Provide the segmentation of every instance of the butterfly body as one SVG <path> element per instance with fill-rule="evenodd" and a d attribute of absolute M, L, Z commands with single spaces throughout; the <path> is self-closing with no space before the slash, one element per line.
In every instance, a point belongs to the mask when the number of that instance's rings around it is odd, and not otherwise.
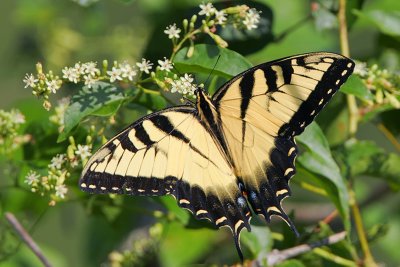
<path fill-rule="evenodd" d="M 297 233 L 293 224 L 281 207 L 281 200 L 290 195 L 289 180 L 295 173 L 295 159 L 298 151 L 294 139 L 315 117 L 353 71 L 354 64 L 351 60 L 339 55 L 330 53 L 310 53 L 277 60 L 256 66 L 236 76 L 225 84 L 211 98 L 201 89 L 196 90 L 196 104 L 172 107 L 148 115 L 135 122 L 103 146 L 88 162 L 82 174 L 80 185 L 82 190 L 92 193 L 124 193 L 132 195 L 172 195 L 177 199 L 178 205 L 189 210 L 199 219 L 208 219 L 218 227 L 227 226 L 232 232 L 240 257 L 242 258 L 239 239 L 240 232 L 244 228 L 250 229 L 251 208 L 253 212 L 264 217 L 268 222 L 273 214 L 281 217 Z"/>

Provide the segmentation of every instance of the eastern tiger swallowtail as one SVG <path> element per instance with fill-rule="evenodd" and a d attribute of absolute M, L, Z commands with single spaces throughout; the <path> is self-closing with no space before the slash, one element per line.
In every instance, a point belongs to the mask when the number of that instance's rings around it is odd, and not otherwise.
<path fill-rule="evenodd" d="M 180 207 L 188 209 L 199 219 L 208 219 L 218 227 L 227 226 L 232 232 L 240 258 L 243 259 L 239 238 L 241 230 L 245 227 L 250 231 L 251 206 L 254 213 L 261 215 L 268 221 L 273 214 L 281 217 L 296 234 L 296 229 L 282 208 L 281 201 L 291 194 L 288 181 L 295 173 L 295 159 L 298 151 L 294 140 L 315 117 L 352 73 L 355 63 L 342 55 L 322 52 L 305 54 L 280 59 L 253 67 L 236 76 L 221 87 L 211 98 L 201 89 L 196 90 L 196 104 L 190 103 L 165 109 L 148 115 L 135 122 L 109 141 L 93 155 L 84 168 L 79 184 L 82 190 L 91 193 L 110 193 L 153 196 L 170 195 L 175 197 Z"/>

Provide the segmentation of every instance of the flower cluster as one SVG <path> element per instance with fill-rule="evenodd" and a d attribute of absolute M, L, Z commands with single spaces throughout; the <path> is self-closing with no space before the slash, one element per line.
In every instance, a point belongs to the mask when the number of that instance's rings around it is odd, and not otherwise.
<path fill-rule="evenodd" d="M 65 180 L 70 176 L 70 172 L 66 168 L 67 163 L 66 154 L 60 154 L 53 157 L 48 167 L 48 171 L 46 175 L 39 175 L 35 170 L 30 170 L 25 177 L 25 183 L 29 185 L 31 189 L 31 191 L 39 194 L 44 197 L 47 193 L 51 196 L 51 200 L 50 204 L 54 205 L 56 200 L 63 199 L 67 193 L 68 189 L 65 184 Z"/>
<path fill-rule="evenodd" d="M 248 30 L 256 29 L 260 21 L 260 12 L 253 8 L 249 8 L 248 6 L 244 5 L 240 5 L 220 10 L 218 10 L 210 3 L 203 3 L 199 6 L 201 10 L 198 14 L 202 16 L 206 16 L 206 21 L 209 22 L 209 26 L 218 25 L 232 24 L 235 28 L 245 28 Z"/>
<path fill-rule="evenodd" d="M 201 87 L 204 85 L 198 85 L 194 84 L 194 79 L 192 75 L 188 74 L 184 74 L 184 76 L 178 78 L 175 74 L 174 79 L 168 78 L 165 79 L 166 83 L 169 84 L 169 88 L 171 93 L 175 93 L 177 92 L 183 95 L 184 96 L 188 96 L 193 97 L 196 89 Z"/>
<path fill-rule="evenodd" d="M 385 69 L 381 69 L 375 64 L 368 68 L 366 63 L 362 62 L 356 62 L 354 73 L 360 76 L 366 86 L 371 92 L 375 94 L 375 98 L 374 103 L 369 103 L 373 105 L 376 104 L 380 105 L 383 104 L 389 104 L 396 109 L 400 109 L 400 89 L 400 76 Z"/>
<path fill-rule="evenodd" d="M 90 62 L 84 63 L 82 64 L 78 62 L 72 67 L 66 67 L 62 70 L 63 76 L 64 79 L 68 81 L 76 84 L 81 81 L 84 81 L 84 84 L 90 88 L 91 88 L 94 83 L 98 80 L 98 76 L 100 75 L 100 70 L 96 67 L 98 63 L 94 62 Z"/>
<path fill-rule="evenodd" d="M 257 29 L 255 28 L 257 28 L 260 21 L 260 12 L 253 8 L 252 8 L 248 10 L 248 11 L 245 15 L 245 19 L 243 20 L 243 24 L 246 26 L 247 30 Z"/>
<path fill-rule="evenodd" d="M 49 101 L 49 96 L 51 93 L 55 94 L 60 88 L 62 84 L 62 80 L 56 75 L 54 75 L 52 71 L 44 74 L 41 62 L 36 64 L 37 75 L 30 74 L 26 74 L 23 80 L 25 84 L 25 88 L 29 87 L 32 88 L 32 93 L 36 96 L 44 99 L 43 107 L 47 110 L 51 109 L 51 104 Z"/>
<path fill-rule="evenodd" d="M 39 62 L 36 66 L 37 70 L 37 75 L 31 74 L 26 74 L 23 80 L 25 84 L 25 88 L 30 87 L 34 95 L 44 98 L 44 102 L 43 106 L 48 110 L 51 108 L 51 104 L 49 100 L 49 95 L 57 93 L 63 83 L 67 82 L 77 84 L 81 82 L 89 88 L 91 88 L 98 81 L 120 82 L 135 82 L 135 77 L 142 73 L 149 74 L 153 67 L 153 63 L 143 58 L 142 61 L 132 65 L 125 61 L 119 64 L 116 60 L 110 70 L 107 70 L 108 63 L 107 59 L 103 61 L 103 67 L 104 73 L 102 73 L 95 62 L 77 63 L 72 67 L 64 67 L 62 70 L 62 77 L 55 76 L 52 71 L 44 74 L 42 66 Z M 161 71 L 170 72 L 172 69 L 172 62 L 168 59 L 165 56 L 163 60 L 158 60 L 158 64 L 157 69 Z M 62 125 L 61 118 L 54 118 L 52 119 L 57 120 L 59 125 Z M 62 104 L 62 109 L 65 110 L 66 106 Z"/>
<path fill-rule="evenodd" d="M 198 18 L 197 15 L 193 15 L 189 22 L 186 18 L 183 22 L 183 30 L 176 25 L 176 23 L 168 26 L 163 32 L 168 35 L 168 38 L 172 40 L 174 47 L 173 49 L 174 53 L 181 48 L 185 41 L 189 40 L 193 47 L 193 40 L 198 33 L 205 33 L 211 37 L 215 42 L 218 45 L 222 47 L 227 47 L 228 43 L 215 33 L 217 25 L 225 26 L 229 24 L 238 29 L 243 29 L 252 30 L 258 28 L 260 21 L 260 12 L 253 8 L 250 8 L 245 5 L 240 5 L 219 10 L 214 7 L 212 3 L 202 3 L 200 6 L 199 16 L 203 16 L 205 17 L 202 21 L 200 28 L 195 28 L 195 24 Z M 182 39 L 181 37 L 181 33 L 183 33 Z"/>
<path fill-rule="evenodd" d="M 26 141 L 26 137 L 19 134 L 19 129 L 21 125 L 25 123 L 25 118 L 23 114 L 18 110 L 14 109 L 8 112 L 4 110 L 0 109 L 0 154 L 5 154 L 10 152 L 17 148 L 20 145 Z"/>
<path fill-rule="evenodd" d="M 69 145 L 66 154 L 58 154 L 53 157 L 47 167 L 47 173 L 44 175 L 39 175 L 35 170 L 30 170 L 25 177 L 25 183 L 29 185 L 32 192 L 40 194 L 42 196 L 50 196 L 50 205 L 55 205 L 57 201 L 64 199 L 68 192 L 68 188 L 65 183 L 67 179 L 71 174 L 71 170 L 79 165 L 80 162 L 82 167 L 91 155 L 91 144 L 82 145 L 80 144 L 76 145 L 74 140 L 71 136 Z M 87 141 L 92 141 L 89 137 Z"/>

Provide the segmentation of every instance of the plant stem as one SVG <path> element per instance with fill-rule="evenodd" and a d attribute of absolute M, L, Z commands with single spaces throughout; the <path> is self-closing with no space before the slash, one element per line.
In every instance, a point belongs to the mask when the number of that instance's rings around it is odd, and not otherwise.
<path fill-rule="evenodd" d="M 340 45 L 342 54 L 347 57 L 350 57 L 350 52 L 348 39 L 348 35 L 346 17 L 346 0 L 339 0 L 339 10 L 338 15 L 339 27 Z M 359 117 L 358 109 L 355 97 L 356 96 L 347 94 L 346 96 L 348 109 L 349 109 L 349 133 L 352 138 L 357 132 Z"/>
<path fill-rule="evenodd" d="M 326 191 L 321 188 L 318 187 L 313 185 L 306 182 L 300 182 L 299 185 L 303 188 L 307 190 L 323 196 L 327 196 L 327 195 Z"/>
<path fill-rule="evenodd" d="M 185 35 L 182 39 L 176 46 L 174 44 L 173 52 L 170 58 L 170 59 L 172 62 L 176 54 L 181 48 L 182 46 L 185 42 L 187 40 L 193 36 L 201 32 L 201 30 L 199 29 L 195 29 L 197 30 L 194 30 Z"/>
<path fill-rule="evenodd" d="M 31 250 L 39 259 L 43 264 L 43 265 L 47 267 L 51 267 L 52 266 L 48 260 L 44 255 L 39 247 L 36 243 L 28 233 L 19 222 L 15 216 L 11 213 L 6 211 L 5 216 L 7 220 L 18 234 L 25 243 Z"/>
<path fill-rule="evenodd" d="M 286 260 L 292 258 L 296 256 L 301 255 L 320 247 L 337 243 L 345 239 L 347 233 L 343 231 L 332 235 L 324 239 L 312 243 L 299 245 L 294 247 L 283 250 L 274 250 L 265 256 L 265 255 L 253 261 L 253 266 L 264 266 L 260 263 L 264 262 L 268 262 L 268 266 L 273 266 Z M 343 261 L 347 259 L 341 258 Z M 355 264 L 351 266 L 356 266 Z M 345 266 L 349 266 L 351 265 L 347 265 Z"/>
<path fill-rule="evenodd" d="M 326 259 L 339 265 L 351 267 L 357 267 L 357 264 L 352 261 L 339 256 L 332 253 L 322 248 L 316 248 L 312 251 L 316 254 Z"/>
<path fill-rule="evenodd" d="M 361 214 L 357 203 L 355 199 L 355 195 L 353 190 L 350 189 L 349 192 L 350 202 L 350 206 L 353 214 L 355 227 L 357 232 L 362 251 L 363 251 L 364 255 L 364 265 L 367 267 L 374 267 L 378 266 L 375 262 L 371 253 L 369 247 L 362 220 Z"/>
<path fill-rule="evenodd" d="M 374 260 L 370 251 L 364 228 L 362 220 L 361 215 L 355 196 L 354 191 L 349 184 L 349 190 L 350 206 L 354 219 L 355 226 L 361 246 L 364 256 L 364 262 L 365 266 L 377 266 Z M 339 10 L 338 15 L 339 27 L 339 31 L 341 51 L 344 56 L 349 57 L 350 55 L 348 36 L 346 17 L 346 0 L 339 0 Z M 349 132 L 351 137 L 354 137 L 357 131 L 359 116 L 356 100 L 354 95 L 346 95 L 349 112 Z"/>

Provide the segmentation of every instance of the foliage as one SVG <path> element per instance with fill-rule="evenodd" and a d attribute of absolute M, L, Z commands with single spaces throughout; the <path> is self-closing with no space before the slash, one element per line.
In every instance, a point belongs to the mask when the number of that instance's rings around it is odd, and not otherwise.
<path fill-rule="evenodd" d="M 103 263 L 107 266 L 178 266 L 201 263 L 214 264 L 233 264 L 239 261 L 229 232 L 216 230 L 207 222 L 197 221 L 186 211 L 178 207 L 172 197 L 146 198 L 111 195 L 88 195 L 79 191 L 77 181 L 84 165 L 94 151 L 129 123 L 152 111 L 193 99 L 193 91 L 198 86 L 204 86 L 210 94 L 230 78 L 256 64 L 283 56 L 315 50 L 332 50 L 350 57 L 347 45 L 357 61 L 355 72 L 317 119 L 297 140 L 300 147 L 296 176 L 292 180 L 293 196 L 284 203 L 292 209 L 292 219 L 299 227 L 301 236 L 297 240 L 282 222 L 265 223 L 257 218 L 252 221 L 253 233 L 242 233 L 242 243 L 247 261 L 264 266 L 375 266 L 379 263 L 390 265 L 400 261 L 395 245 L 400 233 L 396 191 L 400 188 L 399 123 L 400 96 L 399 5 L 396 1 L 324 0 L 292 2 L 288 1 L 233 2 L 232 6 L 224 2 L 201 3 L 199 7 L 187 6 L 181 1 L 129 1 L 107 3 L 99 0 L 58 3 L 42 0 L 33 5 L 28 1 L 18 0 L 15 9 L 19 23 L 35 33 L 27 36 L 27 59 L 16 58 L 29 66 L 28 73 L 18 72 L 18 79 L 24 81 L 25 89 L 19 84 L 14 86 L 18 92 L 30 89 L 43 106 L 27 97 L 0 111 L 0 162 L 2 178 L 0 182 L 0 212 L 2 216 L 9 212 L 15 214 L 40 246 L 50 262 L 57 266 L 96 266 Z M 20 264 L 41 266 L 38 260 L 19 239 L 8 221 L 2 219 L 0 231 L 0 265 L 16 266 Z M 75 22 L 72 17 L 56 18 L 66 9 L 88 16 Z M 298 254 L 289 254 L 305 243 L 316 245 Z M 320 243 L 324 238 L 341 236 L 343 230 L 347 236 L 335 242 Z M 116 20 L 109 24 L 106 15 L 109 10 Z M 118 15 L 130 22 L 118 26 Z M 375 41 L 365 49 L 364 37 Z M 33 61 L 43 57 L 43 63 L 37 63 L 33 72 Z M 127 9 L 136 14 L 125 13 Z M 276 261 L 277 255 L 284 258 Z"/>

